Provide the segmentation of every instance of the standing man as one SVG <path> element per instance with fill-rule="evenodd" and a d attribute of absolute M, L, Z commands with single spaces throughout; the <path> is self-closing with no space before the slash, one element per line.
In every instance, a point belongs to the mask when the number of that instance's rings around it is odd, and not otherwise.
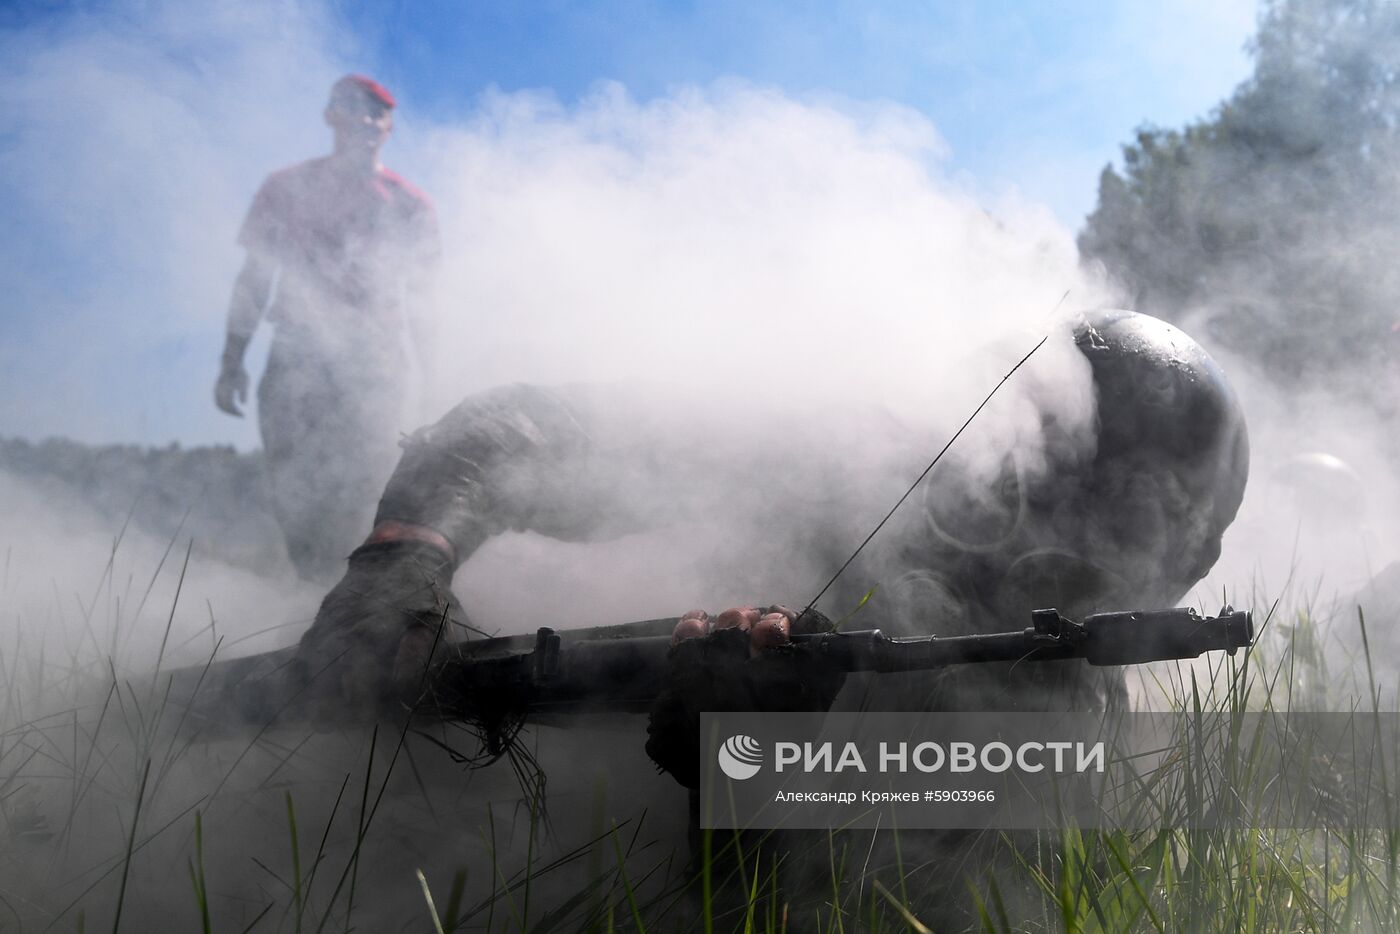
<path fill-rule="evenodd" d="M 250 382 L 243 360 L 248 343 L 264 316 L 275 327 L 272 348 L 258 391 L 258 416 L 277 517 L 297 571 L 307 579 L 333 578 L 369 523 L 375 499 L 397 460 L 397 438 L 409 373 L 404 337 L 410 338 L 421 371 L 429 357 L 430 296 L 441 256 L 436 218 L 427 196 L 379 162 L 379 153 L 392 128 L 393 96 L 379 83 L 362 75 L 347 75 L 334 83 L 323 117 L 335 136 L 333 153 L 272 173 L 258 190 L 238 237 L 248 256 L 234 286 L 215 401 L 222 412 L 241 417 Z"/>

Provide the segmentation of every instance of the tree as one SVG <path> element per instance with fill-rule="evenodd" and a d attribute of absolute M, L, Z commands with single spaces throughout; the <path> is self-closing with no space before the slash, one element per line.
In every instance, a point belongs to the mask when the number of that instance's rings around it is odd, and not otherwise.
<path fill-rule="evenodd" d="M 1078 239 L 1084 260 L 1102 263 L 1140 309 L 1186 323 L 1270 369 L 1292 376 L 1366 372 L 1389 349 L 1390 328 L 1400 313 L 1400 183 L 1400 4 L 1373 0 L 1275 0 L 1265 6 L 1253 46 L 1255 73 L 1205 120 L 1180 130 L 1144 127 L 1124 150 L 1122 172 L 1109 165 L 1101 174 L 1098 203 Z"/>

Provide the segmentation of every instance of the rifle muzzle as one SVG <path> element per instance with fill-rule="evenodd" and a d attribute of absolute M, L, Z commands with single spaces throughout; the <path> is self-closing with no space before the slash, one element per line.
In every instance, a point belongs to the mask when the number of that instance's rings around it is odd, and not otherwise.
<path fill-rule="evenodd" d="M 1233 655 L 1236 649 L 1251 646 L 1254 633 L 1251 613 L 1225 607 L 1218 617 L 1202 618 L 1190 608 L 1149 611 L 1115 612 L 1092 615 L 1084 619 L 1085 637 L 1083 643 L 1084 657 L 1093 665 L 1132 665 L 1165 660 L 1195 658 L 1207 651 L 1223 650 Z"/>

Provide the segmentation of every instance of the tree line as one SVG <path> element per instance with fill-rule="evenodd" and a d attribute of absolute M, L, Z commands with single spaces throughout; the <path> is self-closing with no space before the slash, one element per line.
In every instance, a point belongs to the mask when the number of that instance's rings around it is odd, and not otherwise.
<path fill-rule="evenodd" d="M 1084 262 L 1101 263 L 1136 308 L 1177 322 L 1292 386 L 1339 385 L 1354 394 L 1381 401 L 1378 376 L 1400 356 L 1400 95 L 1400 4 L 1383 0 L 1270 0 L 1263 6 L 1251 48 L 1254 73 L 1205 119 L 1180 129 L 1145 126 L 1123 148 L 1122 168 L 1106 167 L 1100 176 L 1098 202 L 1077 239 Z"/>

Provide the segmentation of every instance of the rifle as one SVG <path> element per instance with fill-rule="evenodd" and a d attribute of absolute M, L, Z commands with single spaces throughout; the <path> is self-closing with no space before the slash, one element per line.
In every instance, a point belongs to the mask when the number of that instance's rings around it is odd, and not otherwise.
<path fill-rule="evenodd" d="M 485 725 L 489 736 L 505 720 L 614 712 L 645 713 L 667 684 L 672 630 L 679 620 L 668 618 L 617 625 L 559 631 L 546 627 L 533 634 L 483 639 L 438 646 L 425 682 L 429 688 L 418 714 Z M 909 672 L 962 664 L 1082 659 L 1099 667 L 1196 658 L 1206 652 L 1250 647 L 1254 633 L 1251 613 L 1225 607 L 1217 617 L 1202 617 L 1189 608 L 1101 613 L 1076 622 L 1049 608 L 1032 612 L 1030 628 L 990 634 L 891 638 L 878 629 L 793 635 L 790 641 L 846 672 Z M 187 717 L 216 733 L 228 728 L 302 719 L 314 699 L 315 681 L 296 665 L 294 647 L 260 655 L 172 671 L 170 697 L 187 704 Z"/>

